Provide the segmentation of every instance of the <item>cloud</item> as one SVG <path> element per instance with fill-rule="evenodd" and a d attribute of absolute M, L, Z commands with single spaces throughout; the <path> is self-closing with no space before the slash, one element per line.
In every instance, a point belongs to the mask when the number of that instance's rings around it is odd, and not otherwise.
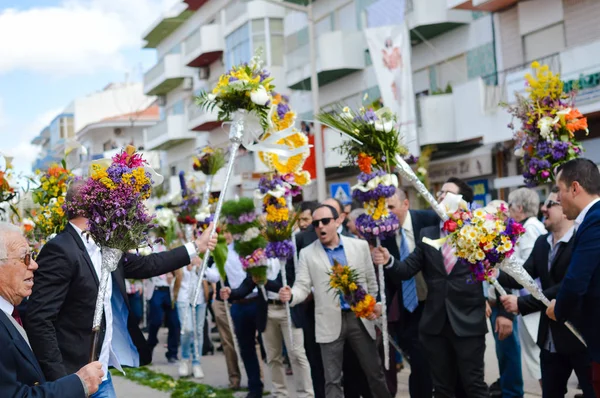
<path fill-rule="evenodd" d="M 141 48 L 141 35 L 158 17 L 163 9 L 171 5 L 174 0 L 65 0 L 57 6 L 32 8 L 21 10 L 8 8 L 0 11 L 0 37 L 9 39 L 0 40 L 0 74 L 16 70 L 24 70 L 62 76 L 73 74 L 90 74 L 104 69 L 123 70 L 127 68 L 122 50 Z"/>

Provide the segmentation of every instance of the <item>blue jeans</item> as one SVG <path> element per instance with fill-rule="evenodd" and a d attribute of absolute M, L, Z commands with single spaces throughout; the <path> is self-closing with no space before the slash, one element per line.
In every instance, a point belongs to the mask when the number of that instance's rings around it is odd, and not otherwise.
<path fill-rule="evenodd" d="M 115 392 L 110 373 L 108 373 L 108 376 L 107 380 L 103 381 L 99 387 L 98 391 L 92 395 L 91 394 L 91 398 L 117 398 L 116 392 Z"/>
<path fill-rule="evenodd" d="M 496 346 L 496 353 L 498 361 L 500 377 L 500 384 L 503 398 L 524 397 L 521 356 L 517 317 L 514 318 L 513 325 L 513 333 L 504 340 L 500 341 L 498 335 L 495 331 L 495 324 L 498 313 L 497 307 L 493 305 L 490 320 L 492 324 L 492 329 Z"/>
<path fill-rule="evenodd" d="M 256 350 L 256 338 L 257 326 L 256 322 L 257 308 L 257 303 L 254 301 L 242 304 L 233 304 L 231 308 L 231 314 L 234 325 L 235 333 L 239 342 L 240 352 L 248 378 L 248 386 L 249 392 L 262 395 L 263 389 L 263 384 L 260 377 L 260 370 L 258 358 Z"/>
<path fill-rule="evenodd" d="M 163 322 L 163 316 L 166 316 L 168 331 L 168 339 L 167 343 L 168 349 L 166 355 L 167 359 L 177 359 L 178 348 L 180 329 L 180 322 L 176 307 L 172 308 L 170 293 L 168 290 L 155 290 L 149 304 L 149 330 L 148 343 L 152 350 L 158 343 L 157 334 Z"/>
<path fill-rule="evenodd" d="M 183 360 L 190 360 L 190 351 L 191 349 L 193 359 L 192 362 L 193 365 L 200 365 L 200 358 L 202 355 L 204 337 L 203 332 L 206 313 L 206 304 L 199 304 L 195 307 L 196 323 L 196 331 L 198 338 L 198 351 L 199 356 L 197 358 L 193 340 L 194 333 L 192 326 L 192 307 L 190 304 L 183 302 L 178 302 L 177 306 L 180 322 L 186 319 L 185 325 L 182 325 L 183 333 L 181 340 L 181 356 Z"/>

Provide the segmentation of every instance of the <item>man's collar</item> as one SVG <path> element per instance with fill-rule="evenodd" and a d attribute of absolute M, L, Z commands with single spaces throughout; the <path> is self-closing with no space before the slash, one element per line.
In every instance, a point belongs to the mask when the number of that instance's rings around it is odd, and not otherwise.
<path fill-rule="evenodd" d="M 77 234 L 82 240 L 83 243 L 86 248 L 93 248 L 97 247 L 96 243 L 94 241 L 90 236 L 84 235 L 83 231 L 77 226 L 74 223 L 70 222 L 68 223 L 73 227 Z"/>
<path fill-rule="evenodd" d="M 413 231 L 412 220 L 410 210 L 408 210 L 403 224 L 401 228 L 405 231 Z"/>
<path fill-rule="evenodd" d="M 578 228 L 579 227 L 583 221 L 585 217 L 593 205 L 600 201 L 600 198 L 595 198 L 597 199 L 592 200 L 580 213 L 575 220 L 575 224 Z"/>
<path fill-rule="evenodd" d="M 575 227 L 573 225 L 561 238 L 557 243 L 568 243 L 571 239 L 575 231 Z M 553 235 L 554 234 L 550 233 L 547 239 L 548 243 L 552 246 L 553 239 Z"/>
<path fill-rule="evenodd" d="M 338 233 L 339 241 L 338 245 L 334 248 L 329 248 L 324 245 L 321 242 L 321 244 L 325 251 L 331 251 L 339 249 L 344 247 L 343 244 L 342 236 Z"/>
<path fill-rule="evenodd" d="M 0 296 L 0 310 L 1 310 L 7 314 L 8 316 L 12 316 L 12 314 L 14 310 L 14 306 L 7 300 L 4 297 Z"/>

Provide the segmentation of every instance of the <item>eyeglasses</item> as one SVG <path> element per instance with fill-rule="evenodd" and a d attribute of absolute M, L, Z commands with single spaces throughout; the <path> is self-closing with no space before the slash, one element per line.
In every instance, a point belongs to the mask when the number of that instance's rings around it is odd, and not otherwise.
<path fill-rule="evenodd" d="M 321 222 L 322 223 L 324 227 L 325 226 L 329 224 L 333 219 L 334 218 L 331 217 L 327 218 L 323 218 L 318 220 L 314 220 L 312 221 L 312 225 L 314 228 L 318 228 Z"/>
<path fill-rule="evenodd" d="M 544 204 L 544 206 L 548 209 L 549 209 L 555 206 L 561 206 L 561 203 L 555 201 L 549 200 L 547 200 Z"/>
<path fill-rule="evenodd" d="M 25 256 L 17 257 L 10 257 L 2 258 L 1 260 L 19 259 L 27 266 L 29 266 L 31 264 L 31 260 L 34 259 L 35 261 L 35 254 L 31 252 L 29 252 L 24 255 Z"/>
<path fill-rule="evenodd" d="M 436 193 L 436 198 L 440 198 L 440 197 L 449 193 L 454 193 L 450 191 L 445 191 L 441 190 Z"/>

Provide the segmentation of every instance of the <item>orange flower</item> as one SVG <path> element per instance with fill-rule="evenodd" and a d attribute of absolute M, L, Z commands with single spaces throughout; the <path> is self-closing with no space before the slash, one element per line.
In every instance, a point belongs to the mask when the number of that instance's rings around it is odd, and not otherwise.
<path fill-rule="evenodd" d="M 56 165 L 49 167 L 48 172 L 49 175 L 55 177 L 59 177 L 60 175 L 68 173 L 65 169 L 57 165 Z"/>
<path fill-rule="evenodd" d="M 372 165 L 376 164 L 376 162 L 373 157 L 369 156 L 368 155 L 364 153 L 360 153 L 358 156 L 358 160 L 357 161 L 359 168 L 363 173 L 370 174 L 372 171 Z"/>
<path fill-rule="evenodd" d="M 574 132 L 581 130 L 585 130 L 587 133 L 588 129 L 587 119 L 583 116 L 579 110 L 574 108 L 565 116 L 566 123 L 566 127 L 569 131 L 572 137 Z"/>

